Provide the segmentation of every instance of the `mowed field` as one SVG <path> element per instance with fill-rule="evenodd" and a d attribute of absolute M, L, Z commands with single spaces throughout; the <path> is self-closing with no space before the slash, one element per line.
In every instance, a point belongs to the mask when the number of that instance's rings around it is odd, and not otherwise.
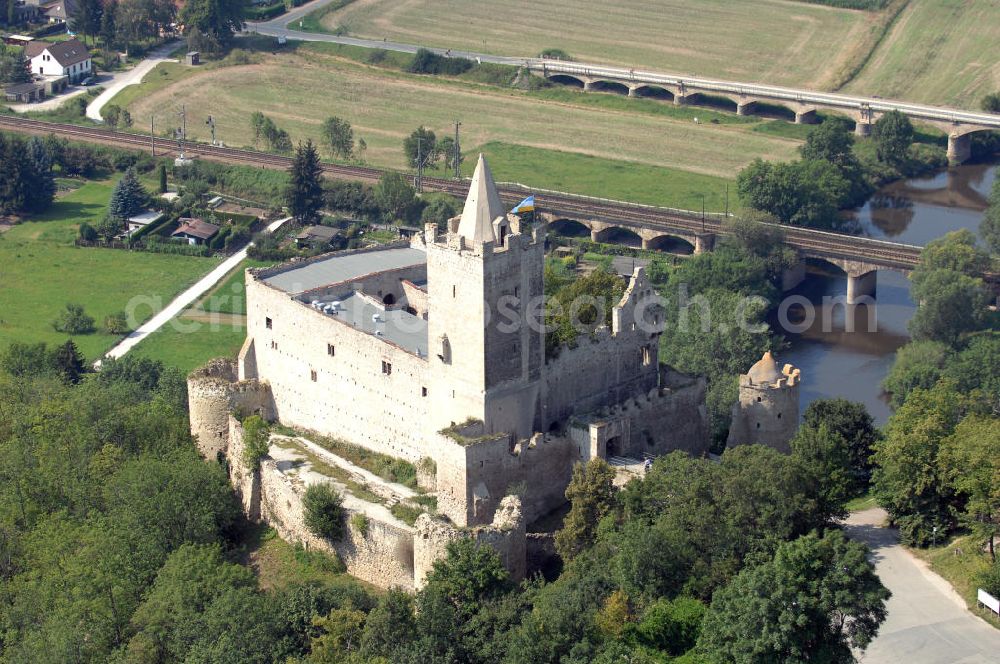
<path fill-rule="evenodd" d="M 981 98 L 987 93 L 1000 91 L 1000 0 L 911 0 L 862 71 L 845 89 L 850 92 L 872 94 L 912 101 L 953 105 L 965 108 L 978 108 Z"/>
<path fill-rule="evenodd" d="M 74 242 L 80 222 L 96 223 L 105 216 L 113 182 L 90 182 L 59 198 L 47 212 L 13 227 L 0 236 L 0 351 L 13 342 L 32 343 L 42 341 L 54 346 L 65 341 L 68 335 L 54 331 L 51 323 L 67 303 L 81 304 L 88 315 L 95 318 L 98 329 L 95 333 L 73 337 L 75 343 L 89 360 L 95 359 L 117 341 L 118 337 L 103 333 L 100 329 L 106 315 L 129 309 L 132 298 L 142 298 L 133 310 L 140 322 L 150 317 L 183 289 L 217 264 L 219 259 L 159 254 L 110 249 L 75 247 Z"/>
<path fill-rule="evenodd" d="M 331 30 L 342 25 L 350 35 L 503 55 L 536 56 L 545 48 L 561 48 L 578 60 L 767 83 L 823 87 L 852 55 L 850 47 L 870 30 L 876 19 L 874 13 L 837 9 L 791 0 L 621 0 L 612 3 L 589 0 L 494 0 L 490 2 L 472 2 L 468 0 L 356 0 L 352 4 L 325 17 L 322 25 Z"/>
<path fill-rule="evenodd" d="M 215 118 L 220 138 L 230 145 L 252 145 L 253 137 L 249 117 L 257 109 L 268 115 L 295 140 L 318 139 L 322 120 L 334 114 L 352 123 L 355 137 L 367 142 L 366 160 L 376 166 L 403 167 L 402 139 L 421 124 L 443 136 L 451 134 L 454 119 L 462 120 L 462 144 L 467 151 L 494 142 L 573 153 L 681 170 L 728 180 L 755 157 L 784 160 L 794 157 L 799 141 L 752 132 L 753 124 L 723 124 L 587 105 L 537 97 L 529 93 L 430 77 L 420 77 L 377 69 L 309 50 L 270 56 L 265 63 L 220 69 L 194 75 L 135 99 L 129 106 L 137 127 L 147 126 L 152 112 L 162 115 L 163 109 L 187 105 L 189 135 L 199 140 L 210 140 L 209 130 L 202 119 L 210 114 Z M 524 172 L 496 174 L 501 179 L 518 179 Z M 595 195 L 606 195 L 610 192 L 589 191 Z"/>

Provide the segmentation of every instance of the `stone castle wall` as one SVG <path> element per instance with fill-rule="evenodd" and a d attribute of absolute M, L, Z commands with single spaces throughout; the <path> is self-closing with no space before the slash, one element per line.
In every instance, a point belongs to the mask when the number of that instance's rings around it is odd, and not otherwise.
<path fill-rule="evenodd" d="M 315 310 L 281 291 L 255 279 L 250 275 L 247 282 L 248 334 L 253 340 L 253 357 L 244 356 L 244 368 L 255 367 L 258 375 L 267 379 L 272 391 L 276 416 L 285 424 L 311 430 L 411 461 L 431 455 L 426 446 L 423 426 L 430 408 L 430 395 L 423 392 L 429 385 L 427 361 L 379 337 L 365 333 L 338 319 Z M 391 373 L 383 373 L 383 361 L 391 365 Z"/>
<path fill-rule="evenodd" d="M 514 496 L 507 496 L 500 502 L 492 523 L 465 530 L 457 528 L 444 520 L 425 514 L 419 516 L 415 525 L 414 568 L 415 588 L 421 588 L 435 561 L 445 557 L 448 543 L 459 538 L 470 538 L 482 545 L 491 546 L 497 553 L 514 582 L 519 582 L 526 577 L 526 543 L 525 520 L 519 499 Z"/>
<path fill-rule="evenodd" d="M 512 437 L 506 436 L 464 444 L 438 433 L 435 443 L 438 449 L 438 510 L 461 526 L 491 523 L 502 499 L 510 493 L 517 492 L 521 498 L 523 514 L 528 522 L 534 521 L 565 501 L 564 493 L 569 481 L 574 463 L 580 459 L 576 446 L 568 437 L 549 434 L 537 434 L 527 441 L 514 442 Z"/>
<path fill-rule="evenodd" d="M 798 429 L 799 401 L 799 383 L 778 386 L 754 384 L 745 376 L 740 377 L 739 402 L 733 406 L 732 419 L 727 446 L 743 444 L 763 444 L 771 446 L 783 452 L 790 452 L 790 442 Z"/>

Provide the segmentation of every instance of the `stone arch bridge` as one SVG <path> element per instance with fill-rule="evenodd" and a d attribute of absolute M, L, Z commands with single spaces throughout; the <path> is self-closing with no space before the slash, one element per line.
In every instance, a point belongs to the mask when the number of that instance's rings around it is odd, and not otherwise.
<path fill-rule="evenodd" d="M 764 104 L 787 108 L 794 116 L 796 124 L 815 122 L 817 109 L 833 110 L 846 114 L 854 120 L 856 133 L 863 136 L 869 134 L 875 121 L 886 112 L 897 110 L 914 120 L 942 129 L 948 136 L 948 159 L 953 164 L 963 163 L 971 156 L 971 135 L 977 132 L 1000 130 L 1000 115 L 887 100 L 876 97 L 860 97 L 751 83 L 744 83 L 638 70 L 544 59 L 525 60 L 524 65 L 531 71 L 551 80 L 572 83 L 588 91 L 604 90 L 626 94 L 630 97 L 651 96 L 665 99 L 679 105 L 697 103 L 708 98 L 727 100 L 734 105 L 737 115 L 752 114 L 757 106 Z"/>

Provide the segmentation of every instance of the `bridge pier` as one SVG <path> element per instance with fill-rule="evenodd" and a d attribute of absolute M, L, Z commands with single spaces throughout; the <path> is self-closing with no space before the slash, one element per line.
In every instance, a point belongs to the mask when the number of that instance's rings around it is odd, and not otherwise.
<path fill-rule="evenodd" d="M 794 266 L 783 271 L 782 276 L 782 292 L 791 290 L 799 285 L 804 281 L 806 274 L 806 265 L 804 261 L 800 261 Z"/>
<path fill-rule="evenodd" d="M 680 93 L 676 93 L 674 97 L 673 101 L 675 105 L 681 106 L 682 105 L 686 105 L 688 100 L 688 95 Z"/>
<path fill-rule="evenodd" d="M 694 252 L 695 255 L 710 251 L 711 251 L 714 246 L 715 236 L 709 233 L 695 235 Z"/>
<path fill-rule="evenodd" d="M 630 97 L 636 97 L 638 96 L 637 92 L 638 86 L 629 86 L 627 96 Z"/>
<path fill-rule="evenodd" d="M 590 236 L 591 242 L 597 243 L 600 242 L 600 236 L 604 229 L 590 229 Z"/>
<path fill-rule="evenodd" d="M 586 91 L 591 91 L 593 90 L 594 82 L 589 80 L 585 80 L 584 83 L 583 90 Z"/>
<path fill-rule="evenodd" d="M 856 136 L 862 137 L 866 137 L 870 136 L 872 129 L 873 123 L 867 121 L 859 120 L 855 122 L 855 128 L 854 132 Z"/>
<path fill-rule="evenodd" d="M 795 111 L 795 124 L 815 124 L 817 120 L 817 113 L 816 109 L 808 109 L 804 110 Z"/>
<path fill-rule="evenodd" d="M 947 153 L 948 160 L 950 165 L 957 165 L 963 163 L 969 159 L 971 155 L 971 134 L 965 134 L 961 135 L 949 134 L 948 140 Z"/>
<path fill-rule="evenodd" d="M 752 108 L 757 102 L 749 101 L 751 102 L 737 102 L 737 115 L 741 116 L 752 115 Z"/>
<path fill-rule="evenodd" d="M 874 270 L 858 276 L 848 273 L 847 280 L 847 304 L 858 304 L 862 298 L 867 297 L 874 298 L 876 294 L 877 276 L 877 271 Z"/>

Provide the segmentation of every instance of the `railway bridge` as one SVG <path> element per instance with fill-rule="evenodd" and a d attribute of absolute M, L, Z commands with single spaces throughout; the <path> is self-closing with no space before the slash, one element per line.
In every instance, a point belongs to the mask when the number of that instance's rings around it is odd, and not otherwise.
<path fill-rule="evenodd" d="M 948 159 L 953 164 L 963 163 L 971 156 L 971 135 L 976 132 L 1000 130 L 1000 115 L 882 99 L 878 97 L 863 97 L 752 83 L 737 82 L 590 64 L 574 63 L 545 59 L 528 59 L 521 64 L 529 70 L 551 80 L 575 84 L 587 91 L 602 90 L 622 93 L 632 97 L 653 96 L 669 100 L 678 105 L 696 103 L 707 98 L 721 98 L 732 102 L 738 115 L 752 114 L 757 106 L 764 104 L 782 106 L 794 113 L 795 123 L 810 123 L 816 121 L 816 113 L 820 108 L 848 114 L 855 121 L 855 133 L 862 136 L 869 134 L 875 121 L 883 114 L 893 110 L 900 111 L 912 119 L 942 129 L 948 136 Z"/>
<path fill-rule="evenodd" d="M 594 241 L 614 241 L 616 233 L 632 239 L 634 244 L 649 249 L 663 249 L 667 242 L 678 241 L 690 244 L 689 252 L 710 251 L 718 238 L 728 233 L 727 215 L 653 206 L 532 188 L 518 183 L 499 183 L 498 188 L 504 203 L 512 207 L 528 195 L 535 195 L 539 201 L 538 213 L 557 230 L 562 224 L 580 224 Z M 921 247 L 863 237 L 799 227 L 779 226 L 786 244 L 797 252 L 802 261 L 819 261 L 838 268 L 848 276 L 848 303 L 858 302 L 863 296 L 875 296 L 876 272 L 882 268 L 907 274 L 918 264 Z M 16 116 L 0 116 L 0 129 L 39 135 L 53 134 L 71 139 L 141 150 L 150 149 L 161 155 L 177 153 L 176 141 L 145 134 L 116 132 L 104 128 L 42 121 Z M 228 163 L 239 163 L 272 169 L 287 170 L 293 160 L 289 157 L 243 149 L 188 143 L 184 152 L 189 156 Z M 324 174 L 335 178 L 375 182 L 384 174 L 383 169 L 339 164 L 322 164 Z M 423 177 L 423 188 L 463 197 L 469 185 L 463 180 Z M 794 287 L 804 276 L 804 264 L 786 275 L 785 287 Z M 991 273 L 982 275 L 995 289 L 1000 287 L 1000 275 Z"/>

